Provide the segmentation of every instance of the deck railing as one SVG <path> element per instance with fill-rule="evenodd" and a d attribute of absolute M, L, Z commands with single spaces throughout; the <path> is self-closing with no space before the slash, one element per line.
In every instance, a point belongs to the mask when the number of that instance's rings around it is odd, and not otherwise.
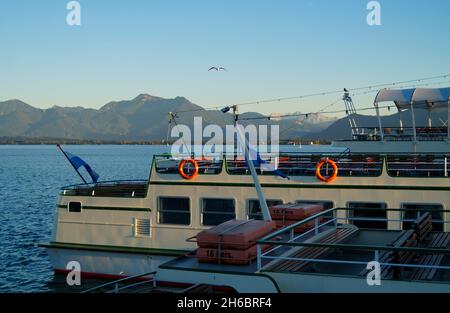
<path fill-rule="evenodd" d="M 450 255 L 450 249 L 446 248 L 414 247 L 397 247 L 389 245 L 373 245 L 338 243 L 322 243 L 314 240 L 317 236 L 337 229 L 343 227 L 353 227 L 351 226 L 342 226 L 356 221 L 376 221 L 380 222 L 414 223 L 418 219 L 404 218 L 365 218 L 348 216 L 347 212 L 354 210 L 363 209 L 361 208 L 332 208 L 315 215 L 279 230 L 263 238 L 257 242 L 257 266 L 258 270 L 265 270 L 265 266 L 271 262 L 276 260 L 283 261 L 318 263 L 325 263 L 347 265 L 361 265 L 361 271 L 365 268 L 370 261 L 379 261 L 380 266 L 384 267 L 418 269 L 432 269 L 436 270 L 450 271 L 450 266 L 446 265 L 438 264 L 431 265 L 427 264 L 403 263 L 396 263 L 385 259 L 380 261 L 380 256 L 383 252 L 402 253 L 413 253 L 418 256 L 424 256 L 433 255 L 446 256 Z M 293 248 L 302 249 L 314 248 L 331 249 L 338 251 L 357 251 L 362 252 L 366 255 L 365 259 L 352 260 L 352 259 L 321 257 L 314 258 L 302 257 L 296 257 L 291 254 Z M 391 211 L 401 212 L 412 211 L 417 211 L 418 217 L 422 213 L 430 211 L 416 207 L 415 209 L 384 209 L 386 212 Z M 314 222 L 314 227 L 303 233 L 299 234 L 294 234 L 294 229 L 303 225 L 310 225 Z M 432 220 L 433 223 L 441 223 L 445 225 L 450 223 L 450 221 L 444 219 L 442 220 Z M 450 212 L 450 210 L 434 210 L 443 214 Z M 280 241 L 279 238 L 288 238 L 290 239 Z M 372 210 L 365 207 L 364 210 Z"/>
<path fill-rule="evenodd" d="M 416 135 L 416 140 L 421 141 L 441 141 L 448 140 L 448 131 L 447 127 L 415 127 Z M 383 127 L 383 139 L 387 141 L 414 141 L 414 127 Z M 379 127 L 354 127 L 352 130 L 352 140 L 357 141 L 381 141 L 381 133 Z"/>
<path fill-rule="evenodd" d="M 60 194 L 70 196 L 84 196 L 107 197 L 115 197 L 138 198 L 143 198 L 147 195 L 148 181 L 146 180 L 119 180 L 115 181 L 107 181 L 94 183 L 80 184 L 73 185 L 62 187 Z"/>
<path fill-rule="evenodd" d="M 81 292 L 82 293 L 92 293 L 96 292 L 109 293 L 117 293 L 125 291 L 125 290 L 139 287 L 140 288 L 148 284 L 151 289 L 156 288 L 156 281 L 155 277 L 156 271 L 151 271 L 153 272 L 149 272 L 132 276 L 127 277 L 116 280 L 102 284 Z M 144 278 L 148 276 L 150 278 Z"/>
<path fill-rule="evenodd" d="M 275 164 L 280 172 L 288 176 L 316 176 L 316 165 L 324 158 L 330 158 L 336 162 L 339 170 L 338 177 L 376 177 L 382 175 L 385 164 L 387 173 L 393 177 L 449 177 L 450 166 L 448 161 L 449 155 L 440 153 L 414 154 L 405 153 L 379 154 L 352 153 L 346 151 L 342 152 L 320 153 L 293 152 L 289 153 L 281 153 L 277 156 L 266 154 L 260 156 L 267 162 Z M 221 173 L 224 163 L 226 172 L 231 175 L 250 175 L 247 165 L 242 155 L 232 155 L 228 154 L 219 159 L 217 155 L 208 160 L 199 161 L 199 175 L 216 175 Z M 178 166 L 182 158 L 177 159 L 166 156 L 155 156 L 156 171 L 163 174 L 178 174 Z M 265 171 L 258 165 L 254 165 L 258 174 L 270 176 L 275 174 L 271 171 Z M 329 175 L 332 169 L 328 166 L 324 166 L 321 171 L 323 175 Z"/>

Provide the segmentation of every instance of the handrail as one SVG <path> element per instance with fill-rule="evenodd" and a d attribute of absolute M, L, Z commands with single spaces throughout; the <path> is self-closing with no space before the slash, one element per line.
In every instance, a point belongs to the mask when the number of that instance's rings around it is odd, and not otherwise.
<path fill-rule="evenodd" d="M 321 157 L 325 156 L 334 157 L 341 155 L 345 157 L 358 156 L 376 156 L 382 158 L 389 156 L 389 157 L 396 156 L 426 156 L 430 155 L 437 156 L 450 156 L 450 153 L 447 153 L 440 151 L 418 152 L 414 153 L 402 151 L 395 152 L 397 151 L 379 153 L 369 152 L 347 152 L 347 149 L 342 151 L 316 151 L 318 152 L 310 151 L 281 151 L 276 155 L 280 157 L 287 156 L 308 156 Z M 219 160 L 225 159 L 228 160 L 233 160 L 229 158 L 236 156 L 233 154 L 228 154 L 224 153 L 220 155 L 211 155 L 220 158 Z M 159 155 L 154 155 L 155 160 L 157 157 L 171 158 L 175 156 Z M 238 153 L 238 156 L 243 156 L 243 153 Z M 267 154 L 262 153 L 261 156 L 263 157 Z M 269 152 L 267 155 L 271 156 Z"/>
<path fill-rule="evenodd" d="M 285 232 L 289 231 L 299 226 L 300 225 L 305 224 L 314 220 L 326 214 L 336 211 L 336 208 L 333 208 L 326 210 L 319 213 L 311 216 L 305 219 L 299 221 L 293 224 L 288 226 L 268 235 L 257 241 L 257 243 L 265 243 L 274 238 Z M 269 243 L 273 243 L 271 240 Z"/>
<path fill-rule="evenodd" d="M 82 293 L 90 293 L 97 290 L 113 285 L 115 286 L 115 290 L 120 290 L 135 286 L 135 285 L 143 283 L 141 282 L 140 282 L 136 284 L 129 285 L 124 287 L 118 288 L 118 283 L 119 283 L 135 279 L 146 276 L 153 275 L 157 273 L 156 271 L 151 271 L 153 272 L 149 272 L 132 276 L 126 277 L 106 283 L 89 289 L 81 292 Z M 147 280 L 153 282 L 154 285 L 156 281 L 154 277 L 153 276 L 152 280 Z"/>
<path fill-rule="evenodd" d="M 82 183 L 64 186 L 59 188 L 62 189 L 67 189 L 75 187 L 84 186 L 95 186 L 110 183 L 118 183 L 127 182 L 131 183 L 135 182 L 137 183 L 148 182 L 148 180 L 140 179 L 130 179 L 126 180 L 117 180 L 103 181 L 99 181 L 95 183 L 94 182 Z"/>
<path fill-rule="evenodd" d="M 304 224 L 306 224 L 317 219 L 318 218 L 328 214 L 337 211 L 345 211 L 366 210 L 391 211 L 404 212 L 408 211 L 409 212 L 413 211 L 420 212 L 420 211 L 429 212 L 431 209 L 415 208 L 361 208 L 356 207 L 352 208 L 332 208 L 321 212 L 304 219 L 270 234 L 257 241 L 258 244 L 274 244 L 272 243 L 280 244 L 284 243 L 280 241 L 269 241 L 272 239 L 279 236 L 285 232 L 289 232 L 294 229 Z M 450 210 L 438 209 L 436 210 L 431 210 L 434 212 L 440 212 L 445 213 L 450 212 Z M 353 218 L 348 217 L 346 218 L 338 218 L 344 220 L 350 220 Z M 285 243 L 287 246 L 294 243 Z M 297 245 L 304 245 L 304 243 L 299 244 Z"/>
<path fill-rule="evenodd" d="M 264 241 L 260 240 L 262 241 L 258 241 L 258 244 L 275 244 L 278 246 L 303 247 L 311 247 L 334 248 L 338 248 L 344 250 L 366 250 L 371 251 L 375 250 L 392 251 L 403 251 L 416 252 L 419 254 L 443 254 L 450 255 L 450 249 L 436 248 L 428 248 L 406 247 L 383 246 L 375 245 L 364 245 L 342 244 L 336 244 L 316 243 L 298 242 L 268 241 Z"/>

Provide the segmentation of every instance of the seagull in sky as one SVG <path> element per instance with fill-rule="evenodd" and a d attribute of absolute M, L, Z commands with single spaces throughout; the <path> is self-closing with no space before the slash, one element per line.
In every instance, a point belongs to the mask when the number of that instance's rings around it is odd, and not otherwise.
<path fill-rule="evenodd" d="M 220 70 L 227 71 L 227 69 L 223 67 L 218 67 L 214 66 L 210 68 L 209 67 L 208 71 L 214 70 L 218 71 Z"/>

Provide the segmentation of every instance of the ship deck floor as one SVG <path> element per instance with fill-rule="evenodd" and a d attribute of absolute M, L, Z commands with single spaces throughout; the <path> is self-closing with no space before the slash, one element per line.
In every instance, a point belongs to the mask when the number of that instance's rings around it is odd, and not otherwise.
<path fill-rule="evenodd" d="M 277 270 L 277 272 L 302 273 L 309 273 L 330 275 L 366 277 L 363 273 L 368 262 L 374 259 L 374 251 L 354 250 L 330 249 L 329 253 L 319 258 L 323 261 L 331 260 L 332 261 L 338 260 L 343 262 L 338 263 L 316 262 L 308 262 L 307 265 L 295 270 Z M 365 229 L 359 229 L 356 234 L 345 242 L 346 245 L 386 246 L 399 236 L 400 231 L 375 230 Z M 438 269 L 435 276 L 430 281 L 450 282 L 450 270 Z M 400 276 L 398 279 L 405 280 L 410 280 L 414 269 L 406 267 L 401 267 Z M 450 266 L 450 256 L 445 254 L 439 266 Z M 410 264 L 420 264 L 419 260 L 421 256 L 417 254 L 415 258 Z M 384 279 L 392 279 L 394 274 L 390 270 Z M 419 244 L 418 248 L 426 248 L 427 244 Z M 353 262 L 364 262 L 364 264 L 345 263 L 346 261 Z M 281 260 L 277 262 L 300 262 L 302 261 L 287 261 Z M 443 249 L 450 249 L 450 242 Z M 273 271 L 269 269 L 264 269 L 261 271 Z M 438 233 L 433 231 L 433 235 Z M 314 248 L 305 248 L 309 250 Z"/>
<path fill-rule="evenodd" d="M 321 257 L 322 260 L 339 260 L 345 262 L 339 263 L 312 262 L 298 270 L 292 271 L 285 271 L 291 273 L 303 273 L 359 277 L 364 277 L 361 273 L 365 268 L 367 263 L 375 258 L 373 251 L 331 249 L 331 252 Z M 257 265 L 256 260 L 246 265 L 238 265 L 207 263 L 202 263 L 198 261 L 195 252 L 175 259 L 161 265 L 160 267 L 165 269 L 195 271 L 203 272 L 239 274 L 257 273 Z M 386 246 L 393 241 L 399 236 L 400 231 L 384 230 L 359 229 L 354 236 L 345 241 L 345 244 L 352 245 Z M 431 281 L 450 282 L 450 271 L 446 270 L 438 270 Z M 410 280 L 413 269 L 403 267 L 401 273 L 400 279 L 405 280 Z M 283 247 L 270 254 L 270 256 L 280 256 L 289 251 L 290 247 Z M 450 266 L 450 257 L 446 254 L 439 266 Z M 355 264 L 347 263 L 344 261 L 349 261 L 366 262 L 363 264 Z M 263 262 L 263 266 L 261 272 L 268 272 L 273 271 L 263 267 L 267 262 Z M 392 279 L 392 273 L 387 276 L 383 279 Z M 450 250 L 450 242 L 445 248 Z M 283 260 L 278 260 L 277 262 L 290 262 Z M 283 241 L 287 241 L 287 238 L 283 238 Z"/>
<path fill-rule="evenodd" d="M 169 269 L 199 271 L 206 272 L 229 273 L 231 274 L 236 273 L 253 273 L 257 272 L 257 264 L 256 259 L 250 263 L 245 265 L 241 265 L 209 263 L 203 263 L 198 261 L 195 255 L 195 251 L 183 256 L 179 257 L 173 260 L 166 262 L 159 267 Z M 287 252 L 291 248 L 287 247 L 282 247 L 276 250 L 272 255 L 280 256 L 282 254 Z M 282 235 L 282 240 L 286 241 L 289 239 L 287 234 Z M 312 237 L 310 236 L 305 236 L 305 239 Z"/>

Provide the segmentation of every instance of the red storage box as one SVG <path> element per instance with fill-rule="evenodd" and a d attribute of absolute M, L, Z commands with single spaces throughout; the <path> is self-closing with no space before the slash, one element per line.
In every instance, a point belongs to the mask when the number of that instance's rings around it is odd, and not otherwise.
<path fill-rule="evenodd" d="M 226 249 L 245 250 L 255 245 L 256 241 L 269 234 L 275 230 L 276 228 L 275 222 L 270 222 L 259 220 L 242 221 L 236 220 L 231 220 L 199 233 L 196 237 L 198 246 L 201 248 L 218 248 L 219 244 L 222 250 Z"/>
<path fill-rule="evenodd" d="M 274 206 L 269 209 L 273 220 L 291 220 L 298 221 L 319 213 L 323 210 L 323 205 L 319 204 L 283 204 Z"/>
<path fill-rule="evenodd" d="M 302 233 L 314 228 L 315 224 L 315 221 L 311 221 L 294 228 L 294 232 L 297 233 Z M 277 229 L 289 226 L 298 222 L 300 221 L 287 220 L 283 221 L 284 220 L 277 220 L 275 221 L 276 223 Z"/>
<path fill-rule="evenodd" d="M 221 249 L 220 259 L 218 255 L 218 248 L 199 248 L 196 253 L 197 258 L 199 262 L 206 263 L 220 263 L 224 264 L 243 265 L 248 264 L 252 261 L 256 259 L 257 255 L 257 245 L 254 245 L 244 250 L 228 249 Z M 268 246 L 263 244 L 262 251 L 267 250 Z"/>

